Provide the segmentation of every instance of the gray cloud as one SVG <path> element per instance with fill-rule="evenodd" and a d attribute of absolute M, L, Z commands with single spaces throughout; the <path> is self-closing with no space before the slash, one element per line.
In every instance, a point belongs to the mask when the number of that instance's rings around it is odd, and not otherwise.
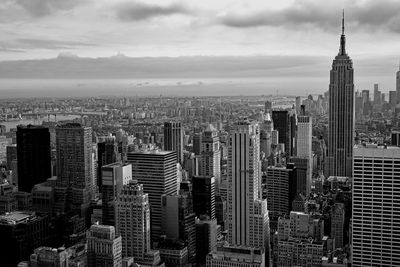
<path fill-rule="evenodd" d="M 77 4 L 80 2 L 77 0 L 14 0 L 17 4 L 24 8 L 29 14 L 35 17 L 42 17 L 51 14 L 55 11 L 60 10 L 68 10 L 72 8 Z"/>
<path fill-rule="evenodd" d="M 88 46 L 97 46 L 94 44 L 76 41 L 51 40 L 45 39 L 23 38 L 21 38 L 16 40 L 15 46 L 20 48 L 29 49 L 48 49 L 52 50 L 65 49 L 73 49 L 77 47 Z"/>
<path fill-rule="evenodd" d="M 265 10 L 244 14 L 234 13 L 230 13 L 220 18 L 220 23 L 227 26 L 239 28 L 269 26 L 280 26 L 289 28 L 308 27 L 317 28 L 330 31 L 337 31 L 341 13 L 340 6 L 324 5 L 319 1 L 312 1 L 303 0 L 297 1 L 289 7 L 277 11 Z M 394 32 L 400 33 L 400 1 L 389 0 L 383 1 L 368 0 L 363 2 L 359 1 L 350 2 L 346 9 L 346 24 L 356 30 L 372 30 L 383 29 Z"/>
<path fill-rule="evenodd" d="M 161 6 L 136 2 L 127 2 L 117 6 L 117 17 L 124 21 L 137 21 L 146 20 L 155 17 L 165 16 L 177 14 L 186 14 L 190 11 L 184 6 L 177 3 L 166 6 Z"/>

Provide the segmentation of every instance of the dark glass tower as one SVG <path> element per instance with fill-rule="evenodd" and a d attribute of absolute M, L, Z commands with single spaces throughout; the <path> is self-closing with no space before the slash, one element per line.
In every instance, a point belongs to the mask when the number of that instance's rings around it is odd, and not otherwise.
<path fill-rule="evenodd" d="M 51 164 L 50 141 L 50 134 L 49 129 L 41 126 L 35 126 L 31 125 L 25 126 L 21 125 L 17 127 L 17 162 L 19 177 L 18 185 L 19 191 L 30 192 L 35 184 L 44 182 L 51 177 Z"/>
<path fill-rule="evenodd" d="M 325 172 L 326 176 L 352 176 L 352 165 L 354 138 L 354 95 L 353 72 L 352 61 L 346 52 L 345 45 L 346 41 L 344 31 L 344 14 L 343 12 L 342 27 L 342 34 L 340 40 L 340 47 L 339 52 L 333 61 L 332 68 L 330 72 L 329 99 L 329 115 L 328 138 L 328 146 L 326 168 Z"/>
<path fill-rule="evenodd" d="M 183 158 L 183 134 L 182 127 L 180 122 L 165 122 L 164 125 L 164 150 L 169 151 L 176 151 L 177 157 L 177 162 L 182 164 Z"/>

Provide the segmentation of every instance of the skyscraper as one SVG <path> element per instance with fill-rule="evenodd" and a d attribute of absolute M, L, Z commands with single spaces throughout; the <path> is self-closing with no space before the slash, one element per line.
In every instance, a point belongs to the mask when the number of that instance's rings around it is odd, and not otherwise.
<path fill-rule="evenodd" d="M 151 205 L 151 214 L 152 240 L 154 241 L 158 240 L 161 234 L 161 222 L 162 216 L 161 197 L 163 194 L 168 195 L 177 195 L 177 176 L 176 151 L 151 151 L 149 152 L 136 152 L 128 153 L 128 161 L 132 166 L 132 179 L 143 185 L 144 192 L 148 194 L 149 201 Z"/>
<path fill-rule="evenodd" d="M 400 101 L 400 61 L 399 64 L 399 69 L 396 74 L 396 85 L 397 99 L 398 104 Z"/>
<path fill-rule="evenodd" d="M 31 125 L 25 126 L 21 125 L 17 127 L 17 163 L 19 176 L 18 187 L 19 191 L 31 192 L 33 185 L 44 182 L 51 177 L 51 163 L 50 140 L 50 134 L 49 129 L 41 126 L 35 126 Z"/>
<path fill-rule="evenodd" d="M 352 215 L 352 250 L 353 266 L 400 266 L 400 227 L 400 212 L 399 208 L 400 202 L 400 148 L 396 147 L 379 147 L 375 145 L 368 145 L 365 147 L 357 145 L 354 149 L 353 199 Z"/>
<path fill-rule="evenodd" d="M 352 162 L 354 138 L 354 95 L 353 70 L 352 61 L 346 52 L 345 45 L 346 41 L 344 31 L 344 15 L 342 21 L 342 34 L 340 40 L 340 49 L 338 54 L 333 61 L 332 68 L 330 72 L 329 99 L 329 114 L 328 137 L 328 144 L 326 172 L 326 177 L 333 176 L 345 176 L 350 177 L 352 174 Z"/>
<path fill-rule="evenodd" d="M 209 124 L 203 133 L 201 141 L 201 160 L 199 176 L 214 176 L 218 186 L 220 182 L 221 171 L 220 166 L 220 160 L 221 154 L 219 144 L 219 139 L 217 130 L 210 124 Z"/>
<path fill-rule="evenodd" d="M 180 122 L 165 122 L 164 125 L 164 150 L 169 151 L 175 151 L 177 155 L 177 162 L 182 164 L 183 160 L 183 132 L 182 127 Z"/>
<path fill-rule="evenodd" d="M 117 233 L 121 235 L 122 239 L 122 253 L 123 257 L 133 257 L 137 263 L 145 264 L 149 260 L 153 262 L 159 262 L 159 253 L 150 250 L 150 206 L 148 194 L 144 193 L 143 186 L 131 180 L 129 183 L 123 187 L 117 201 L 116 208 L 116 217 Z M 151 257 L 152 254 L 155 257 Z"/>
<path fill-rule="evenodd" d="M 193 209 L 197 217 L 200 217 L 200 215 L 207 215 L 211 219 L 215 219 L 215 177 L 200 176 L 196 176 L 192 178 L 193 202 Z"/>
<path fill-rule="evenodd" d="M 267 204 L 266 200 L 261 200 L 261 175 L 260 150 L 259 125 L 246 119 L 236 122 L 236 124 L 230 132 L 228 152 L 228 195 L 227 199 L 228 207 L 228 240 L 231 245 L 236 246 L 250 246 L 262 248 L 265 247 L 267 252 L 268 242 L 269 228 Z"/>
<path fill-rule="evenodd" d="M 304 108 L 302 114 L 298 118 L 297 139 L 297 143 L 296 147 L 297 157 L 307 159 L 307 175 L 306 194 L 310 194 L 309 193 L 311 189 L 312 173 L 312 118 L 305 115 Z"/>
<path fill-rule="evenodd" d="M 69 210 L 73 210 L 79 213 L 83 214 L 89 206 L 93 194 L 92 155 L 92 129 L 89 127 L 85 127 L 77 123 L 67 123 L 56 128 L 57 169 L 57 182 L 55 190 L 56 199 L 58 203 L 60 211 L 64 212 Z"/>
<path fill-rule="evenodd" d="M 289 112 L 285 110 L 286 111 L 279 110 L 275 110 L 273 111 L 272 112 L 272 119 L 274 127 L 274 129 L 278 131 L 279 135 L 278 136 L 278 142 L 284 144 L 285 146 L 285 153 L 286 151 L 288 155 L 289 154 L 290 144 L 290 119 Z"/>
<path fill-rule="evenodd" d="M 107 136 L 102 138 L 97 145 L 98 160 L 97 164 L 97 171 L 98 169 L 97 178 L 97 183 L 99 190 L 99 192 L 102 192 L 102 190 L 101 167 L 115 162 L 117 161 L 117 156 L 118 150 L 117 145 L 115 141 L 115 137 L 111 137 Z"/>
<path fill-rule="evenodd" d="M 113 267 L 122 267 L 122 249 L 121 236 L 117 236 L 114 226 L 98 225 L 92 225 L 87 233 L 87 253 L 88 267 L 104 266 Z"/>
<path fill-rule="evenodd" d="M 102 166 L 101 171 L 101 177 L 103 186 L 102 199 L 102 224 L 115 226 L 115 202 L 117 199 L 119 193 L 124 185 L 128 184 L 132 177 L 132 168 L 130 164 L 118 163 L 113 163 L 108 165 Z"/>

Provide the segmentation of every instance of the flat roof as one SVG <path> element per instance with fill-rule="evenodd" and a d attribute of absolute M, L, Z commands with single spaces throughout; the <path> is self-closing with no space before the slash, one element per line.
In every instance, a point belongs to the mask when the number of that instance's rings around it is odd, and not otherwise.
<path fill-rule="evenodd" d="M 36 216 L 35 212 L 27 211 L 16 211 L 14 212 L 7 213 L 5 214 L 0 216 L 0 224 L 16 224 L 24 222 L 30 219 L 32 219 L 36 217 Z"/>

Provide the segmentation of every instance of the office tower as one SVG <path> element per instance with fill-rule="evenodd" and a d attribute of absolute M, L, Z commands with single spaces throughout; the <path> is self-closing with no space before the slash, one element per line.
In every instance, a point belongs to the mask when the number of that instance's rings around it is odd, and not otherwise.
<path fill-rule="evenodd" d="M 297 157 L 307 159 L 307 173 L 306 194 L 308 195 L 311 189 L 312 173 L 312 118 L 305 115 L 304 108 L 302 114 L 298 118 L 297 139 L 297 143 L 296 147 Z"/>
<path fill-rule="evenodd" d="M 370 101 L 369 92 L 369 90 L 362 90 L 363 103 L 365 104 L 366 103 Z"/>
<path fill-rule="evenodd" d="M 13 192 L 13 186 L 6 180 L 2 180 L 1 178 L 0 183 L 0 214 L 16 211 L 18 206 L 17 200 Z"/>
<path fill-rule="evenodd" d="M 134 257 L 136 263 L 145 264 L 149 259 L 152 263 L 159 262 L 159 252 L 150 250 L 150 206 L 148 194 L 144 192 L 143 186 L 134 181 L 130 181 L 129 184 L 123 186 L 116 203 L 116 227 L 117 233 L 121 235 L 122 239 L 122 257 Z"/>
<path fill-rule="evenodd" d="M 57 248 L 45 247 L 39 247 L 35 249 L 33 254 L 31 254 L 30 259 L 30 265 L 28 265 L 32 267 L 51 266 L 60 267 L 69 266 L 68 264 L 68 260 L 69 256 L 67 251 L 63 248 L 55 249 Z"/>
<path fill-rule="evenodd" d="M 164 150 L 169 151 L 175 151 L 177 156 L 177 162 L 182 164 L 183 162 L 183 132 L 182 127 L 180 122 L 165 122 L 164 125 Z"/>
<path fill-rule="evenodd" d="M 215 192 L 216 188 L 215 183 L 215 177 L 200 176 L 196 176 L 192 178 L 193 202 L 193 210 L 197 217 L 200 217 L 200 215 L 207 215 L 211 219 L 215 219 Z"/>
<path fill-rule="evenodd" d="M 391 144 L 392 146 L 396 146 L 400 147 L 400 131 L 392 131 L 391 134 Z"/>
<path fill-rule="evenodd" d="M 195 133 L 193 136 L 193 153 L 196 155 L 200 155 L 201 151 L 202 139 L 202 134 L 200 133 Z"/>
<path fill-rule="evenodd" d="M 279 141 L 279 132 L 276 130 L 272 130 L 271 133 L 271 144 L 274 145 L 278 145 Z"/>
<path fill-rule="evenodd" d="M 270 101 L 265 101 L 264 112 L 265 113 L 269 113 L 272 109 L 272 102 Z"/>
<path fill-rule="evenodd" d="M 325 176 L 345 176 L 350 177 L 352 174 L 352 159 L 354 139 L 354 95 L 353 72 L 352 61 L 346 52 L 345 45 L 344 22 L 344 16 L 342 22 L 342 34 L 340 40 L 340 49 L 338 54 L 333 61 L 332 68 L 330 74 L 329 97 L 329 112 L 328 135 L 328 140 L 327 163 L 325 172 Z"/>
<path fill-rule="evenodd" d="M 399 103 L 400 101 L 400 62 L 399 65 L 399 69 L 396 74 L 396 89 L 397 99 L 397 103 Z"/>
<path fill-rule="evenodd" d="M 232 246 L 225 246 L 223 247 L 218 247 L 213 251 L 207 255 L 206 260 L 206 266 L 209 267 L 263 267 L 270 266 L 266 260 L 265 250 L 262 248 L 238 247 Z"/>
<path fill-rule="evenodd" d="M 98 169 L 97 176 L 97 183 L 99 190 L 99 192 L 102 192 L 102 187 L 101 170 L 102 166 L 107 165 L 113 163 L 117 161 L 117 157 L 118 151 L 117 145 L 115 141 L 115 137 L 105 136 L 107 137 L 103 137 L 99 138 L 99 142 L 97 145 L 97 171 Z"/>
<path fill-rule="evenodd" d="M 41 215 L 34 212 L 26 211 L 17 211 L 9 213 L 0 216 L 0 235 L 1 237 L 0 248 L 1 266 L 16 266 L 20 261 L 29 260 L 30 255 L 34 249 L 45 244 L 49 237 L 49 223 L 50 221 L 47 215 Z"/>
<path fill-rule="evenodd" d="M 200 169 L 199 176 L 211 176 L 215 177 L 215 179 L 217 186 L 220 184 L 221 174 L 220 162 L 221 158 L 221 154 L 220 150 L 219 143 L 218 131 L 210 124 L 209 124 L 203 133 L 201 143 L 201 156 Z"/>
<path fill-rule="evenodd" d="M 217 240 L 217 220 L 210 220 L 207 216 L 203 216 L 199 219 L 196 219 L 196 262 L 200 267 L 206 263 L 206 257 L 208 253 L 212 251 L 216 248 Z"/>
<path fill-rule="evenodd" d="M 93 186 L 92 181 L 93 177 L 92 170 L 92 128 L 83 126 L 78 123 L 67 123 L 56 128 L 57 165 L 57 182 L 55 190 L 56 199 L 59 204 L 59 211 L 64 212 L 71 210 L 84 215 L 89 207 L 93 194 Z"/>
<path fill-rule="evenodd" d="M 103 186 L 102 199 L 102 224 L 115 226 L 115 202 L 118 198 L 118 195 L 124 185 L 128 184 L 131 179 L 132 181 L 132 167 L 130 164 L 118 163 L 113 163 L 108 165 L 102 166 L 101 171 L 101 177 Z"/>
<path fill-rule="evenodd" d="M 381 91 L 379 91 L 379 84 L 374 84 L 374 104 L 378 104 L 377 105 L 381 104 Z"/>
<path fill-rule="evenodd" d="M 190 194 L 185 193 L 177 195 L 162 195 L 162 235 L 170 239 L 183 241 L 187 248 L 188 254 L 188 262 L 195 263 L 196 257 L 196 237 L 195 220 L 196 216 L 193 212 L 192 204 L 192 200 Z"/>
<path fill-rule="evenodd" d="M 168 195 L 177 195 L 177 176 L 176 151 L 151 151 L 149 152 L 132 152 L 127 154 L 128 161 L 132 166 L 132 179 L 143 185 L 143 189 L 148 195 L 151 206 L 151 232 L 153 241 L 157 241 L 161 234 L 161 220 L 162 214 L 161 201 L 161 197 L 163 194 Z"/>
<path fill-rule="evenodd" d="M 222 196 L 218 195 L 215 198 L 215 210 L 217 222 L 217 224 L 221 226 L 223 231 L 225 228 L 227 224 L 227 204 L 226 199 L 222 198 Z"/>
<path fill-rule="evenodd" d="M 259 124 L 244 119 L 236 123 L 230 132 L 228 154 L 228 190 L 227 194 L 228 214 L 228 242 L 234 246 L 250 246 L 268 249 L 269 226 L 267 204 L 266 200 L 261 200 L 261 174 L 260 153 Z"/>
<path fill-rule="evenodd" d="M 106 266 L 109 267 L 122 267 L 122 247 L 121 236 L 117 236 L 115 230 L 114 226 L 100 225 L 92 225 L 87 232 L 87 255 L 88 267 Z"/>
<path fill-rule="evenodd" d="M 290 116 L 289 112 L 285 110 L 286 111 L 278 110 L 280 111 L 275 110 L 273 111 L 272 112 L 272 119 L 274 127 L 274 129 L 278 131 L 278 142 L 284 144 L 285 146 L 285 150 L 288 155 L 290 154 L 290 135 L 291 137 L 290 130 L 290 125 L 291 123 Z"/>
<path fill-rule="evenodd" d="M 18 191 L 30 192 L 35 184 L 43 182 L 52 176 L 51 173 L 50 140 L 50 136 L 49 129 L 41 126 L 35 126 L 31 125 L 25 126 L 21 125 L 17 127 L 17 161 L 19 177 L 18 186 Z"/>
<path fill-rule="evenodd" d="M 400 211 L 398 207 L 400 204 L 400 174 L 398 170 L 400 169 L 400 148 L 396 147 L 379 147 L 375 145 L 367 145 L 366 147 L 360 146 L 354 146 L 353 196 L 352 240 L 353 248 L 352 254 L 353 262 L 353 266 L 400 266 L 400 244 L 398 241 L 400 238 Z"/>
<path fill-rule="evenodd" d="M 269 157 L 271 153 L 272 136 L 272 132 L 274 127 L 273 122 L 269 113 L 266 113 L 263 121 L 261 125 L 260 126 L 260 151 L 264 153 L 265 157 Z"/>
<path fill-rule="evenodd" d="M 17 161 L 17 148 L 16 144 L 11 144 L 13 145 L 8 145 L 6 148 L 6 158 L 7 170 L 12 170 L 12 163 L 13 161 Z"/>
<path fill-rule="evenodd" d="M 276 220 L 280 216 L 284 216 L 290 213 L 289 206 L 290 201 L 289 198 L 289 177 L 292 170 L 285 167 L 281 167 L 269 166 L 266 172 L 266 192 L 269 214 L 272 221 Z"/>
<path fill-rule="evenodd" d="M 193 264 L 189 263 L 188 258 L 188 249 L 183 242 L 169 239 L 164 239 L 166 240 L 160 240 L 160 241 L 157 245 L 157 249 L 159 250 L 161 258 L 163 262 L 163 266 L 170 267 L 181 267 L 194 266 Z"/>
<path fill-rule="evenodd" d="M 392 108 L 394 108 L 396 106 L 397 102 L 397 92 L 395 91 L 389 91 L 389 103 Z"/>
<path fill-rule="evenodd" d="M 343 248 L 344 244 L 348 242 L 344 242 L 344 230 L 345 212 L 345 208 L 343 203 L 335 203 L 332 209 L 331 214 L 331 237 L 335 239 L 335 247 L 338 248 Z"/>

